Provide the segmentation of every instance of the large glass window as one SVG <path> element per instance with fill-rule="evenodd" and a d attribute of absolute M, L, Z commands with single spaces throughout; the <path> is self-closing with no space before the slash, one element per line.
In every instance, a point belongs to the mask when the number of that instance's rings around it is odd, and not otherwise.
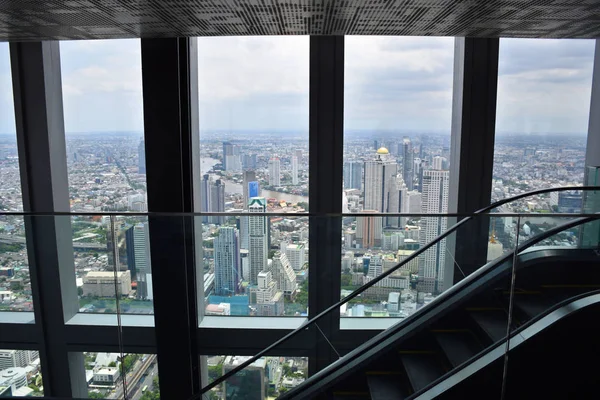
<path fill-rule="evenodd" d="M 203 261 L 206 315 L 300 316 L 307 313 L 308 218 L 287 215 L 302 213 L 308 211 L 308 137 L 309 37 L 219 37 L 198 39 L 201 178 L 200 182 L 201 202 L 200 211 L 207 213 L 228 213 L 228 216 L 210 215 L 202 217 Z M 285 215 L 274 217 L 248 216 L 253 213 L 277 213 Z"/>
<path fill-rule="evenodd" d="M 362 217 L 347 216 L 343 219 L 342 280 L 342 297 L 394 266 L 447 228 L 446 218 L 423 218 L 418 214 L 447 213 L 449 177 L 454 42 L 451 38 L 363 37 L 347 37 L 345 50 L 343 212 L 369 214 Z M 445 246 L 438 246 L 429 254 L 398 271 L 346 305 L 341 311 L 343 316 L 405 316 L 414 311 L 418 292 L 437 293 L 443 276 L 440 260 L 445 258 Z M 413 214 L 409 216 L 388 215 L 397 213 Z"/>
<path fill-rule="evenodd" d="M 25 243 L 25 229 L 23 217 L 3 215 L 0 218 L 0 311 L 32 311 L 33 307 L 28 261 Z M 8 43 L 0 43 L 0 212 L 23 211 L 17 146 L 10 58 Z"/>
<path fill-rule="evenodd" d="M 583 184 L 587 129 L 589 120 L 594 44 L 594 40 L 501 39 L 500 43 L 497 112 L 492 201 L 513 196 L 526 191 L 552 187 L 579 185 Z M 567 210 L 573 194 L 567 193 L 555 193 L 510 203 L 510 211 L 554 211 Z"/>
<path fill-rule="evenodd" d="M 140 41 L 136 39 L 125 40 L 61 41 L 61 63 L 69 186 L 72 211 L 146 211 L 145 153 L 143 138 L 143 114 Z"/>
<path fill-rule="evenodd" d="M 143 137 L 142 86 L 140 40 L 125 40 L 69 41 L 61 42 L 61 60 L 70 202 L 72 212 L 129 212 L 147 212 L 145 153 Z M 125 217 L 79 216 L 72 217 L 73 240 L 75 255 L 75 264 L 81 312 L 112 313 L 119 311 L 124 313 L 147 314 L 153 312 L 152 280 L 147 217 Z"/>

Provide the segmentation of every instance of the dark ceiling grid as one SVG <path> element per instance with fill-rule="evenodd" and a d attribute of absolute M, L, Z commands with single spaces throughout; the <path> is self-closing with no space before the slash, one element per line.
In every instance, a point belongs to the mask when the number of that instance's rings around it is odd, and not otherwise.
<path fill-rule="evenodd" d="M 600 37 L 600 0 L 68 0 L 0 0 L 0 41 L 145 37 L 258 35 L 343 35 L 386 35 L 512 37 L 569 37 L 592 38 Z"/>

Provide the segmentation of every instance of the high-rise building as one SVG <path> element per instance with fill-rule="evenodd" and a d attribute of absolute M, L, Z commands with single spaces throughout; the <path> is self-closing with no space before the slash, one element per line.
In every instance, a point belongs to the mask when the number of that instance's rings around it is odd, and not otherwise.
<path fill-rule="evenodd" d="M 223 142 L 223 159 L 222 163 L 223 165 L 223 169 L 227 171 L 227 163 L 228 157 L 226 156 L 230 156 L 234 154 L 234 146 L 232 143 L 228 142 Z"/>
<path fill-rule="evenodd" d="M 284 252 L 292 267 L 295 271 L 301 270 L 305 263 L 305 246 L 302 244 L 286 244 L 285 249 L 281 249 L 282 252 Z"/>
<path fill-rule="evenodd" d="M 273 255 L 273 259 L 269 261 L 268 269 L 272 274 L 273 279 L 277 284 L 278 290 L 283 292 L 287 298 L 294 298 L 298 288 L 298 286 L 295 273 L 285 253 L 278 251 Z"/>
<path fill-rule="evenodd" d="M 242 370 L 235 374 L 235 379 L 228 379 L 223 384 L 223 400 L 241 399 L 254 400 L 263 400 L 267 397 L 266 386 L 268 379 L 265 373 L 266 368 L 266 358 L 261 358 L 246 367 Z M 227 356 L 222 365 L 222 374 L 229 372 L 248 360 L 250 356 Z"/>
<path fill-rule="evenodd" d="M 379 255 L 373 255 L 370 259 L 367 275 L 369 277 L 374 278 L 382 274 L 383 272 L 383 261 L 381 256 Z"/>
<path fill-rule="evenodd" d="M 381 247 L 382 242 L 383 224 L 383 217 L 370 216 L 368 217 L 357 217 L 356 232 L 356 241 L 360 247 L 365 249 Z M 367 213 L 378 214 L 378 211 L 372 210 L 364 210 L 363 213 Z"/>
<path fill-rule="evenodd" d="M 403 178 L 408 190 L 414 190 L 414 175 L 413 156 L 414 156 L 412 144 L 409 138 L 404 137 L 402 145 L 402 170 Z"/>
<path fill-rule="evenodd" d="M 256 173 L 254 170 L 247 170 L 243 172 L 243 189 L 242 187 L 243 195 L 243 208 L 246 210 L 248 207 L 249 198 L 256 197 L 260 196 L 259 190 L 258 188 L 258 193 L 252 193 L 252 195 L 249 195 L 250 190 L 249 188 L 250 182 L 257 182 Z"/>
<path fill-rule="evenodd" d="M 237 293 L 241 279 L 241 267 L 240 252 L 238 238 L 238 231 L 233 227 L 221 227 L 214 241 L 214 262 L 215 284 L 215 295 L 230 296 Z"/>
<path fill-rule="evenodd" d="M 444 157 L 438 156 L 436 156 L 433 158 L 432 167 L 434 170 L 444 170 L 445 162 L 446 161 Z"/>
<path fill-rule="evenodd" d="M 143 139 L 138 146 L 138 173 L 141 174 L 146 174 L 146 170 L 145 149 L 145 143 Z"/>
<path fill-rule="evenodd" d="M 349 189 L 361 189 L 363 170 L 363 163 L 359 161 L 348 161 L 344 163 L 344 188 Z"/>
<path fill-rule="evenodd" d="M 274 157 L 269 160 L 268 169 L 269 167 L 269 185 L 272 186 L 280 186 L 280 159 L 276 157 Z"/>
<path fill-rule="evenodd" d="M 7 369 L 16 368 L 20 368 L 25 367 L 33 362 L 39 358 L 39 351 L 24 350 L 6 349 L 0 349 L 0 371 Z"/>
<path fill-rule="evenodd" d="M 390 181 L 389 200 L 387 212 L 392 213 L 402 213 L 404 209 L 407 198 L 408 191 L 405 185 L 401 174 L 399 173 L 394 175 Z M 386 225 L 390 227 L 403 227 L 406 222 L 406 217 L 388 216 L 386 219 Z"/>
<path fill-rule="evenodd" d="M 250 284 L 257 284 L 257 279 L 259 272 L 265 270 L 267 266 L 268 254 L 268 225 L 266 216 L 248 216 L 248 244 L 250 271 Z M 248 210 L 250 214 L 257 213 L 266 213 L 266 200 L 262 197 L 254 197 L 250 199 Z"/>
<path fill-rule="evenodd" d="M 225 212 L 225 184 L 219 179 L 213 182 L 209 175 L 205 174 L 201 182 L 200 191 L 201 201 L 200 199 L 201 206 L 200 208 L 201 212 L 205 212 L 209 213 L 214 212 Z M 202 221 L 206 223 L 221 224 L 225 221 L 225 216 L 210 216 L 206 215 L 202 217 Z"/>
<path fill-rule="evenodd" d="M 365 161 L 364 166 L 364 197 L 363 210 L 371 210 L 379 212 L 388 212 L 390 191 L 394 177 L 397 173 L 398 169 L 398 164 L 390 157 L 387 149 L 382 147 L 378 149 L 375 159 Z"/>
<path fill-rule="evenodd" d="M 252 303 L 256 305 L 257 310 L 257 315 L 262 316 L 279 316 L 284 314 L 284 298 L 283 291 L 279 290 L 277 283 L 273 278 L 271 271 L 263 270 L 257 274 L 257 284 L 250 289 L 250 295 Z"/>
<path fill-rule="evenodd" d="M 292 167 L 292 184 L 294 185 L 298 185 L 298 158 L 295 156 L 293 156 L 291 161 Z"/>
<path fill-rule="evenodd" d="M 151 269 L 150 248 L 148 228 L 148 223 L 139 223 L 126 230 L 126 247 L 128 270 L 130 271 L 131 279 L 137 281 L 137 298 L 152 300 L 151 275 Z"/>
<path fill-rule="evenodd" d="M 446 240 L 444 239 L 436 244 L 421 255 L 419 259 L 419 270 L 420 290 L 436 294 L 443 291 L 444 275 L 444 263 L 446 255 Z M 447 213 L 448 209 L 449 177 L 449 171 L 427 170 L 423 172 L 423 184 L 421 214 L 440 213 Z M 447 218 L 433 217 L 422 216 L 420 220 L 420 231 L 419 238 L 420 246 L 423 247 L 428 243 L 433 240 L 446 230 L 447 226 Z"/>

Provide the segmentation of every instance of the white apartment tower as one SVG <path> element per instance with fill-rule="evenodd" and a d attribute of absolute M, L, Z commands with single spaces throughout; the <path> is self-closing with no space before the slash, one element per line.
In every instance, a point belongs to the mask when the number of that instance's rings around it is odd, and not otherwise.
<path fill-rule="evenodd" d="M 274 157 L 269 160 L 268 166 L 269 174 L 269 185 L 272 186 L 280 186 L 280 159 L 276 157 Z"/>
<path fill-rule="evenodd" d="M 298 185 L 298 158 L 295 156 L 293 156 L 291 161 L 292 167 L 292 184 L 294 185 Z"/>
<path fill-rule="evenodd" d="M 420 290 L 427 292 L 436 294 L 441 293 L 444 289 L 443 285 L 444 281 L 444 262 L 446 254 L 446 240 L 444 239 L 423 253 L 419 259 L 419 270 Z M 440 213 L 447 213 L 448 209 L 449 177 L 449 171 L 429 170 L 423 171 L 423 184 L 421 214 Z M 421 217 L 420 224 L 421 229 L 419 236 L 420 247 L 423 247 L 445 231 L 447 227 L 447 218 L 433 217 Z"/>
<path fill-rule="evenodd" d="M 268 225 L 266 216 L 248 216 L 248 254 L 250 269 L 250 283 L 254 285 L 258 283 L 257 278 L 259 273 L 267 268 L 268 252 Z M 257 213 L 266 213 L 266 200 L 262 197 L 254 197 L 250 199 L 248 210 L 250 214 Z"/>
<path fill-rule="evenodd" d="M 388 212 L 390 192 L 393 184 L 392 181 L 396 179 L 395 177 L 398 172 L 398 165 L 394 159 L 390 158 L 388 149 L 382 147 L 378 149 L 375 159 L 366 161 L 364 167 L 364 197 L 363 210 L 372 210 L 378 212 Z"/>

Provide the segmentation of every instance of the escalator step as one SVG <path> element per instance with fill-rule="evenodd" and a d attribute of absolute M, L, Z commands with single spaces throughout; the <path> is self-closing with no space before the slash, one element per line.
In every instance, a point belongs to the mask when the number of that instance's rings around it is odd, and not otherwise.
<path fill-rule="evenodd" d="M 473 311 L 469 313 L 471 317 L 475 322 L 488 336 L 492 341 L 494 343 L 504 338 L 506 335 L 508 320 L 507 314 L 501 310 L 491 310 L 489 311 Z"/>
<path fill-rule="evenodd" d="M 544 313 L 553 306 L 555 302 L 549 299 L 544 296 L 516 295 L 513 300 L 514 306 L 530 318 L 530 319 Z"/>
<path fill-rule="evenodd" d="M 483 349 L 481 345 L 470 331 L 458 331 L 454 332 L 450 331 L 438 332 L 434 333 L 437 341 L 449 360 L 453 367 L 456 367 L 469 359 L 478 353 Z"/>
<path fill-rule="evenodd" d="M 367 379 L 372 400 L 402 400 L 407 396 L 402 392 L 399 376 L 397 375 L 368 375 Z"/>
<path fill-rule="evenodd" d="M 423 354 L 413 353 L 411 354 L 401 354 L 401 359 L 414 392 L 417 392 L 422 389 L 445 373 L 441 365 L 439 360 L 435 354 Z"/>

